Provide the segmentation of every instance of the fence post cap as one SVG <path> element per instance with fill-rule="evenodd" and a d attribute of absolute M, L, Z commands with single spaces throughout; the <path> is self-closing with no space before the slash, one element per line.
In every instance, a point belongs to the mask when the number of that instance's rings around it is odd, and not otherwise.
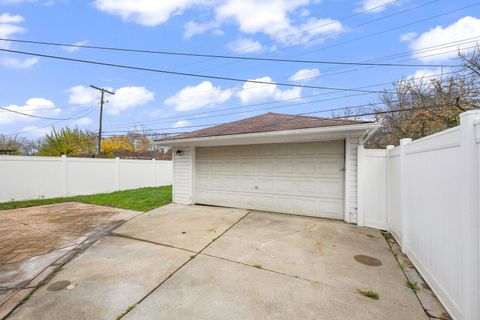
<path fill-rule="evenodd" d="M 386 148 L 388 150 L 392 149 L 396 146 L 392 145 L 387 145 Z"/>
<path fill-rule="evenodd" d="M 64 153 L 63 155 L 62 153 L 61 158 L 66 158 L 67 157 Z"/>
<path fill-rule="evenodd" d="M 480 110 L 469 110 L 460 114 L 460 117 L 461 121 L 464 119 L 472 117 L 475 118 L 480 118 Z"/>
<path fill-rule="evenodd" d="M 400 145 L 402 145 L 406 144 L 413 141 L 412 140 L 411 138 L 404 138 L 400 140 Z"/>

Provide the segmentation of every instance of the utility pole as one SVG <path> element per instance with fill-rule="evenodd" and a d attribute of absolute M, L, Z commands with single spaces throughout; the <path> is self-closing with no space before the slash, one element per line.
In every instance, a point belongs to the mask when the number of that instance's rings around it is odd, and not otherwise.
<path fill-rule="evenodd" d="M 102 123 L 103 109 L 104 103 L 109 102 L 104 100 L 104 94 L 107 93 L 112 95 L 116 94 L 115 93 L 106 89 L 98 87 L 91 85 L 90 87 L 97 90 L 101 91 L 100 108 L 99 126 L 98 143 L 97 154 L 98 156 L 101 152 L 102 129 Z"/>

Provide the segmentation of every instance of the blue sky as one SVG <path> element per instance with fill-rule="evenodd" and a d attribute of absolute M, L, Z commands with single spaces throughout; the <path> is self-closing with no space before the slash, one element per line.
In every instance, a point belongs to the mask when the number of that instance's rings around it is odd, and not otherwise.
<path fill-rule="evenodd" d="M 425 64 L 453 64 L 457 49 L 468 51 L 480 38 L 480 5 L 447 14 L 443 14 L 476 2 L 470 1 L 361 0 L 357 1 L 307 0 L 194 0 L 170 1 L 140 0 L 136 1 L 120 0 L 71 1 L 65 0 L 0 0 L 0 38 L 20 39 L 156 50 L 316 60 L 361 61 L 403 53 L 398 58 L 378 62 L 399 62 Z M 97 130 L 99 93 L 89 88 L 90 84 L 115 90 L 115 96 L 107 97 L 109 103 L 105 106 L 104 129 L 107 135 L 131 129 L 155 129 L 159 132 L 179 132 L 191 130 L 200 125 L 223 123 L 271 111 L 294 114 L 351 106 L 378 101 L 378 94 L 351 95 L 355 93 L 214 80 L 126 70 L 4 53 L 0 53 L 0 106 L 11 110 L 52 118 L 79 118 L 75 120 L 57 121 L 30 118 L 0 110 L 0 133 L 38 137 L 51 130 L 52 125 L 58 128 L 68 125 Z M 315 86 L 354 88 L 397 80 L 403 77 L 431 77 L 450 70 L 433 67 L 349 67 L 341 69 L 337 66 L 324 65 L 225 60 L 66 48 L 14 43 L 0 41 L 1 48 L 152 68 L 274 82 L 285 82 Z M 368 89 L 380 90 L 389 86 L 377 86 Z M 331 112 L 317 113 L 329 117 Z M 410 23 L 415 24 L 386 31 Z M 453 45 L 449 42 L 466 40 Z M 416 22 L 431 17 L 428 21 Z"/>

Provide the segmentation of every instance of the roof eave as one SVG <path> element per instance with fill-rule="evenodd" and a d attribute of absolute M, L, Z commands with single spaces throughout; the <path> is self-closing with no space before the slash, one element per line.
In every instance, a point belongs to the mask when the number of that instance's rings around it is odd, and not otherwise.
<path fill-rule="evenodd" d="M 343 136 L 351 133 L 356 132 L 360 135 L 367 133 L 378 128 L 381 125 L 377 123 L 361 123 L 359 124 L 343 125 L 309 128 L 272 131 L 249 133 L 221 135 L 193 138 L 162 140 L 155 140 L 154 143 L 159 145 L 172 147 L 179 146 L 195 145 L 199 144 L 206 145 L 228 145 L 230 142 L 237 141 L 237 145 L 243 142 L 246 144 L 269 143 L 267 142 L 261 142 L 258 138 L 270 138 L 273 140 L 284 137 L 289 136 L 293 138 L 292 142 L 298 137 L 298 141 L 302 141 L 302 138 L 311 137 L 314 139 L 313 135 L 318 135 L 319 139 L 327 137 L 329 134 L 334 136 L 337 135 Z"/>

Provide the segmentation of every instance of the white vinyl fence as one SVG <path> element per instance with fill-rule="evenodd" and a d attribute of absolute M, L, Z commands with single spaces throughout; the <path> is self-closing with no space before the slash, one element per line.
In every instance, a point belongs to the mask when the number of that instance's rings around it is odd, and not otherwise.
<path fill-rule="evenodd" d="M 470 111 L 462 114 L 460 126 L 414 141 L 403 139 L 398 147 L 389 146 L 386 150 L 370 150 L 359 147 L 359 224 L 390 231 L 454 319 L 461 320 L 480 319 L 480 219 L 480 111 Z"/>
<path fill-rule="evenodd" d="M 135 188 L 168 185 L 172 184 L 173 177 L 172 161 L 115 159 L 53 157 L 0 156 L 0 202 L 15 200 L 21 200 L 104 193 Z"/>

